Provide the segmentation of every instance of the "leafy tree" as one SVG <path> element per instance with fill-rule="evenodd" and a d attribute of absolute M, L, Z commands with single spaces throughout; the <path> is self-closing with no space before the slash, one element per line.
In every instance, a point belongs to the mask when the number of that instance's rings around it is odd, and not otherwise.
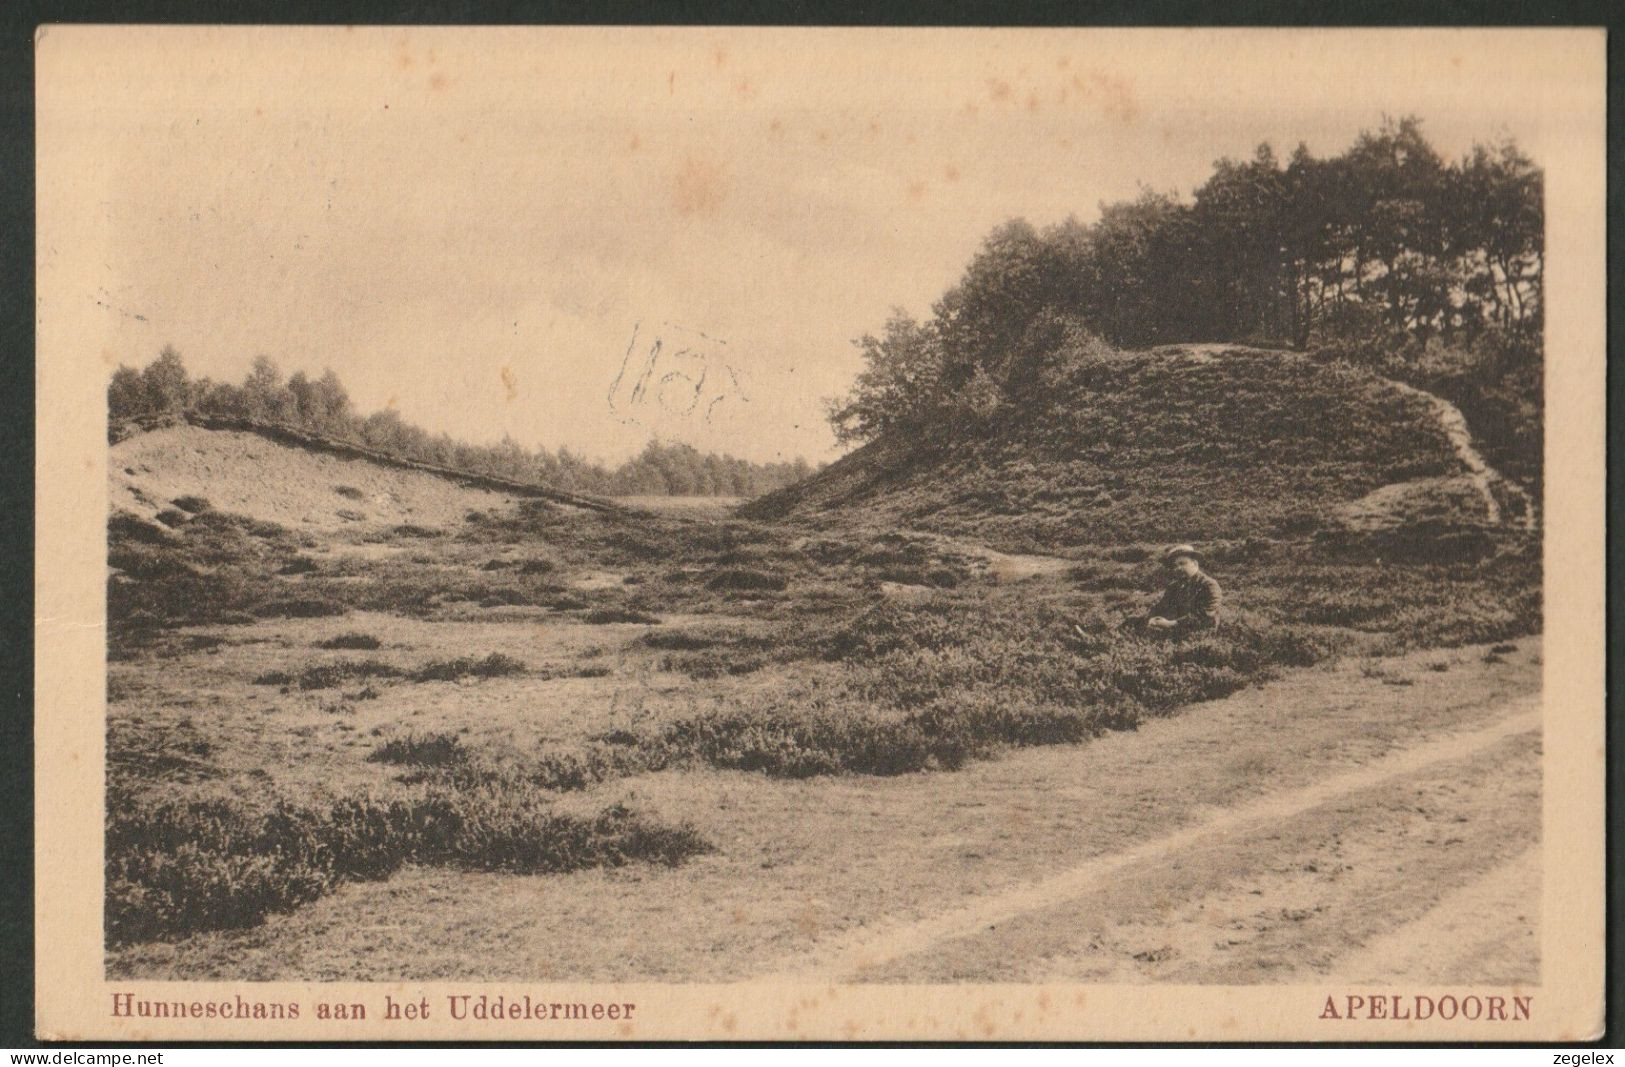
<path fill-rule="evenodd" d="M 881 337 L 866 334 L 855 342 L 866 362 L 848 399 L 830 403 L 827 414 L 839 442 L 866 441 L 893 427 L 914 424 L 933 410 L 945 389 L 943 344 L 936 323 L 920 324 L 900 309 L 894 309 Z"/>
<path fill-rule="evenodd" d="M 250 418 L 263 419 L 272 418 L 281 411 L 284 390 L 280 371 L 274 362 L 264 355 L 258 355 L 254 359 L 242 388 L 243 414 Z"/>
<path fill-rule="evenodd" d="M 187 373 L 180 355 L 173 347 L 166 346 L 157 358 L 141 372 L 141 386 L 147 411 L 161 413 L 178 413 L 186 408 L 189 394 Z"/>
<path fill-rule="evenodd" d="M 1511 140 L 1494 147 L 1476 146 L 1461 168 L 1460 190 L 1452 212 L 1451 252 L 1461 260 L 1464 291 L 1484 308 L 1483 319 L 1507 330 L 1538 329 L 1542 319 L 1544 239 L 1541 173 Z"/>
<path fill-rule="evenodd" d="M 755 464 L 729 456 L 701 452 L 687 444 L 651 441 L 640 455 L 611 470 L 561 448 L 556 455 L 543 448 L 532 451 L 507 436 L 496 445 L 475 445 L 455 440 L 446 434 L 432 435 L 388 409 L 360 417 L 338 377 L 330 369 L 314 380 L 299 370 L 284 381 L 273 361 L 257 356 L 242 386 L 188 378 L 180 356 L 168 347 L 143 371 L 121 366 L 109 381 L 109 426 L 136 416 L 161 412 L 235 417 L 258 422 L 291 424 L 320 435 L 353 441 L 390 456 L 529 483 L 600 493 L 755 495 L 781 487 L 812 473 L 807 462 Z"/>
<path fill-rule="evenodd" d="M 131 367 L 122 364 L 113 374 L 108 389 L 109 420 L 116 422 L 145 413 L 147 409 L 147 394 L 142 382 L 141 372 Z"/>
<path fill-rule="evenodd" d="M 1220 159 L 1189 203 L 1145 189 L 1132 201 L 1101 205 L 1099 221 L 1086 226 L 1073 219 L 1040 232 L 1019 218 L 994 229 L 924 323 L 895 310 L 882 336 L 860 339 L 865 365 L 850 394 L 826 408 L 838 441 L 867 441 L 889 430 L 925 426 L 937 415 L 995 404 L 1044 380 L 1089 333 L 1127 348 L 1183 341 L 1250 341 L 1298 346 L 1375 342 L 1382 351 L 1404 352 L 1414 375 L 1419 347 L 1434 339 L 1463 344 L 1492 328 L 1520 340 L 1504 350 L 1538 360 L 1543 284 L 1542 172 L 1512 143 L 1476 147 L 1464 161 L 1448 163 L 1429 145 L 1418 119 L 1404 116 L 1362 133 L 1343 154 L 1319 160 L 1300 144 L 1284 168 L 1269 145 L 1259 145 L 1250 160 Z M 1378 350 L 1367 344 L 1348 347 L 1349 352 Z"/>

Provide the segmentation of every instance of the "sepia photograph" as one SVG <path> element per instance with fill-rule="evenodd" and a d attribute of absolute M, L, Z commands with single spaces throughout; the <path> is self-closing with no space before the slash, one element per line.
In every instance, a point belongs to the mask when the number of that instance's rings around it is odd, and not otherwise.
<path fill-rule="evenodd" d="M 1574 236 L 1601 228 L 1602 33 L 1578 31 L 1097 31 L 101 27 L 39 31 L 41 430 L 76 442 L 41 469 L 41 546 L 56 538 L 77 666 L 60 691 L 59 833 L 41 833 L 41 887 L 77 946 L 59 965 L 62 1032 L 99 1036 L 835 1039 L 1384 1039 L 1577 1039 L 1601 1009 L 1601 945 L 1584 953 L 1601 915 L 1601 595 L 1601 531 L 1573 501 L 1601 496 L 1601 351 Z"/>

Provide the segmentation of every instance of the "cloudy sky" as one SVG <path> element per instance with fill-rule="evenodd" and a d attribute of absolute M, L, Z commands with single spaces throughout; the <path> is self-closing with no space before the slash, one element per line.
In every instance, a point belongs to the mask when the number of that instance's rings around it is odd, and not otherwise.
<path fill-rule="evenodd" d="M 239 380 L 259 352 L 288 369 L 336 370 L 363 411 L 393 405 L 409 420 L 471 440 L 514 439 L 617 461 L 655 434 L 759 460 L 836 455 L 820 409 L 859 369 L 852 338 L 879 327 L 893 304 L 921 314 L 958 275 L 987 229 L 1012 215 L 1047 224 L 1149 188 L 1189 194 L 1220 156 L 1248 156 L 1259 141 L 1333 154 L 1385 115 L 1415 113 L 1447 156 L 1510 133 L 1539 159 L 1543 140 L 1564 135 L 1566 36 L 1506 32 L 462 30 L 48 29 L 40 43 L 41 314 L 111 366 L 144 363 L 173 343 L 196 373 Z"/>

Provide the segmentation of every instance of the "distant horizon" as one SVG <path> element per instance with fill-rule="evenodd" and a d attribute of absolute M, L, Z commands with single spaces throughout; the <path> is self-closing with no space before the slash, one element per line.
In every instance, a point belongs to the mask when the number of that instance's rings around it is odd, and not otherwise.
<path fill-rule="evenodd" d="M 1536 43 L 1519 79 L 1497 79 L 1495 31 L 1336 31 L 1331 38 L 1403 36 L 1439 45 L 1396 49 L 1387 65 L 1368 48 L 1332 47 L 1326 31 L 1074 31 L 1035 37 L 1021 31 L 443 30 L 165 27 L 123 38 L 116 63 L 76 72 L 44 46 L 58 92 L 41 102 L 41 132 L 89 129 L 66 148 L 75 183 L 51 194 L 94 223 L 98 241 L 40 253 L 42 266 L 82 280 L 83 303 L 57 309 L 108 368 L 145 365 L 170 343 L 196 375 L 239 381 L 257 354 L 313 376 L 332 368 L 363 412 L 393 407 L 407 421 L 476 445 L 513 440 L 614 465 L 656 439 L 758 462 L 829 462 L 842 454 L 823 418 L 822 401 L 845 393 L 861 364 L 852 339 L 879 330 L 894 305 L 920 317 L 958 276 L 992 226 L 1017 216 L 1043 227 L 1151 189 L 1187 198 L 1220 157 L 1246 159 L 1265 141 L 1284 159 L 1302 141 L 1317 158 L 1339 152 L 1388 115 L 1414 114 L 1447 160 L 1509 136 L 1539 162 L 1545 138 L 1563 137 L 1562 104 L 1530 90 L 1563 56 Z M 89 37 L 102 27 L 50 28 Z"/>

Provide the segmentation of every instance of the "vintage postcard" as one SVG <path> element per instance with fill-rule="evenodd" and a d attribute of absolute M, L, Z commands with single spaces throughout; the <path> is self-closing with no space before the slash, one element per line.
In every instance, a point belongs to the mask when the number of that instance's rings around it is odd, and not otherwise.
<path fill-rule="evenodd" d="M 38 31 L 38 1034 L 116 1040 L 671 1040 L 1552 1041 L 1597 1036 L 1603 1013 L 1604 33 L 1599 30 L 1023 30 L 46 26 Z"/>

